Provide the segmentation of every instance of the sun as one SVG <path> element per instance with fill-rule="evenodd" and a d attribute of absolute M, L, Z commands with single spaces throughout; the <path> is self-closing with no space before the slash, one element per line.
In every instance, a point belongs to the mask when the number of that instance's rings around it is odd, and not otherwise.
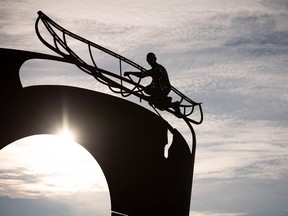
<path fill-rule="evenodd" d="M 69 141 L 67 142 L 71 141 L 75 141 L 75 136 L 73 132 L 68 129 L 64 129 L 60 130 L 57 134 L 57 135 L 59 138 L 60 139 L 61 139 L 65 141 Z"/>

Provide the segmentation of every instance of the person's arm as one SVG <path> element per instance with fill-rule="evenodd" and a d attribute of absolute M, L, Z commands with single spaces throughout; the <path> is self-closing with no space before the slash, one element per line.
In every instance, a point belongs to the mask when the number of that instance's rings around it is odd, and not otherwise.
<path fill-rule="evenodd" d="M 124 76 L 134 75 L 135 76 L 141 78 L 145 77 L 147 75 L 143 72 L 124 72 Z"/>

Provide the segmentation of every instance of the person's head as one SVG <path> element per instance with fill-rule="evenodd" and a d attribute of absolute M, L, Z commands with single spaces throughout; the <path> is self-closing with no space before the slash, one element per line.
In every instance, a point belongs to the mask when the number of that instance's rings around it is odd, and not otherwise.
<path fill-rule="evenodd" d="M 148 53 L 146 58 L 147 62 L 151 65 L 155 63 L 156 63 L 157 58 L 156 57 L 154 53 L 150 52 L 151 53 Z"/>

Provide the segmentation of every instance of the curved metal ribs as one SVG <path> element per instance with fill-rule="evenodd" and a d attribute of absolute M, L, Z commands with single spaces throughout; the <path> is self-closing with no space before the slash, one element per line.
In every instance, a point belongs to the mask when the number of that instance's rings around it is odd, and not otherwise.
<path fill-rule="evenodd" d="M 101 83 L 106 85 L 115 93 L 120 93 L 124 98 L 132 94 L 138 97 L 151 103 L 150 96 L 144 93 L 144 87 L 141 83 L 142 79 L 137 77 L 138 80 L 132 79 L 129 75 L 127 78 L 123 77 L 122 66 L 123 63 L 127 64 L 133 68 L 140 72 L 146 71 L 146 69 L 132 61 L 114 52 L 81 37 L 67 30 L 60 26 L 43 13 L 44 12 L 38 11 L 38 17 L 35 24 L 36 33 L 41 42 L 49 48 L 63 57 L 68 61 L 75 64 L 78 67 L 84 72 L 92 76 Z M 180 104 L 181 117 L 187 122 L 197 124 L 201 124 L 203 120 L 203 113 L 201 103 L 196 103 L 172 86 L 171 92 L 175 94 Z M 97 49 L 119 60 L 119 74 L 113 73 L 98 67 L 94 58 L 92 49 Z M 82 42 L 87 45 L 92 64 L 88 63 L 81 58 L 68 46 L 67 40 L 67 36 Z M 47 30 L 52 37 L 53 42 L 49 42 L 40 34 L 39 25 L 40 19 Z M 198 107 L 200 115 L 199 120 L 195 120 L 190 117 L 193 112 L 195 107 Z M 176 114 L 175 110 L 170 107 L 166 107 L 163 109 L 175 115 Z M 58 31 L 58 34 L 55 32 Z M 154 110 L 155 106 L 153 106 Z"/>

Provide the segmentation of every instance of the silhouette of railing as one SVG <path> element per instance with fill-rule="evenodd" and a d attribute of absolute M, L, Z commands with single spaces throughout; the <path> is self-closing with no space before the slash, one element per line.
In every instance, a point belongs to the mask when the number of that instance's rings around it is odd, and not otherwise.
<path fill-rule="evenodd" d="M 38 11 L 38 17 L 35 24 L 36 34 L 43 44 L 66 59 L 66 61 L 73 63 L 84 72 L 92 76 L 101 83 L 108 86 L 112 92 L 121 94 L 123 97 L 127 97 L 131 95 L 134 95 L 146 101 L 151 104 L 157 113 L 159 114 L 150 96 L 145 93 L 144 90 L 145 86 L 142 85 L 142 78 L 137 78 L 125 77 L 124 78 L 122 64 L 126 63 L 139 72 L 145 72 L 146 69 L 132 61 L 114 52 L 81 37 L 67 30 L 60 26 L 43 13 L 44 12 Z M 170 94 L 172 94 L 177 97 L 176 100 L 179 101 L 179 106 L 181 114 L 180 116 L 173 108 L 169 106 L 161 107 L 161 110 L 165 110 L 175 115 L 180 118 L 183 118 L 187 124 L 192 123 L 197 124 L 201 124 L 203 120 L 203 113 L 201 104 L 193 101 L 178 90 L 172 86 Z M 94 58 L 92 48 L 97 49 L 119 60 L 119 74 L 113 73 L 98 67 Z M 67 36 L 68 36 L 87 45 L 92 64 L 90 64 L 85 61 L 70 48 L 67 42 Z M 39 25 L 40 19 L 52 37 L 53 42 L 49 42 L 42 37 L 39 29 Z M 192 119 L 191 115 L 194 113 L 195 106 L 199 111 L 198 120 Z"/>

